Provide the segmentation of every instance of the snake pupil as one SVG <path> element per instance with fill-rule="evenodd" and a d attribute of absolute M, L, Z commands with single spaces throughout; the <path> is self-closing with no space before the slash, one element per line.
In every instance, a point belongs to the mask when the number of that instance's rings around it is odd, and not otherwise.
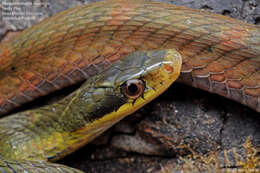
<path fill-rule="evenodd" d="M 138 86 L 135 84 L 131 84 L 128 86 L 128 90 L 129 94 L 134 94 L 132 95 L 136 94 L 137 91 L 138 93 Z"/>

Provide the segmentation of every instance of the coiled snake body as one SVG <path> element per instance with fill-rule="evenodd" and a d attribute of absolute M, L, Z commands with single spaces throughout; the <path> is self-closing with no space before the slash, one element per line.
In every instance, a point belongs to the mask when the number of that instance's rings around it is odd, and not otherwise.
<path fill-rule="evenodd" d="M 62 12 L 24 31 L 11 41 L 5 44 L 0 45 L 0 111 L 2 115 L 24 103 L 33 99 L 77 82 L 88 79 L 87 84 L 83 85 L 80 89 L 63 100 L 53 105 L 16 114 L 0 120 L 0 151 L 1 155 L 0 166 L 1 171 L 10 172 L 25 169 L 32 171 L 31 167 L 55 171 L 54 165 L 45 162 L 33 161 L 14 161 L 18 160 L 56 160 L 72 152 L 92 139 L 123 117 L 137 109 L 158 95 L 169 86 L 178 75 L 179 61 L 171 61 L 169 67 L 168 54 L 172 57 L 182 57 L 182 66 L 179 81 L 226 97 L 237 101 L 250 107 L 259 112 L 260 108 L 260 75 L 259 71 L 260 63 L 260 28 L 240 21 L 223 16 L 187 8 L 155 2 L 116 0 L 100 2 L 74 8 Z M 133 97 L 125 98 L 125 94 L 120 88 L 129 80 L 135 78 L 144 81 L 147 89 L 143 90 L 144 100 L 141 95 L 137 100 Z M 160 71 L 162 66 L 165 72 L 172 71 L 170 80 L 166 79 L 169 73 L 163 74 L 159 78 L 153 70 Z M 154 65 L 148 63 L 150 58 L 155 54 L 158 58 L 151 61 Z M 148 94 L 149 99 L 145 99 L 145 95 L 149 91 L 157 91 L 152 94 Z M 106 96 L 115 101 L 109 105 Z M 112 113 L 122 109 L 120 116 Z M 61 165 L 58 169 L 70 169 Z M 153 85 L 165 87 L 155 89 Z M 148 50 L 157 50 L 154 52 L 142 52 Z M 166 85 L 158 85 L 162 82 Z M 101 104 L 93 104 L 94 101 Z M 139 67 L 139 71 L 135 67 Z M 132 71 L 128 69 L 136 69 Z"/>

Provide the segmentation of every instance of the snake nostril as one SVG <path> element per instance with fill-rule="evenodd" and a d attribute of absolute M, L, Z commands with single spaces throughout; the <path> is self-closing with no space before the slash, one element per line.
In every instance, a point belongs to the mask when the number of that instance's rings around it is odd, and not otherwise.
<path fill-rule="evenodd" d="M 163 64 L 165 65 L 163 66 L 165 71 L 169 74 L 173 73 L 174 71 L 174 70 L 173 66 L 167 64 Z"/>

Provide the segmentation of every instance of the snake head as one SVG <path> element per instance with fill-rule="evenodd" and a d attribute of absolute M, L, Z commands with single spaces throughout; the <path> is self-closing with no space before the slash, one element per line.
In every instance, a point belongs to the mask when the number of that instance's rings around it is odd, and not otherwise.
<path fill-rule="evenodd" d="M 101 74 L 95 77 L 88 85 L 85 96 L 92 98 L 92 104 L 87 106 L 86 110 L 90 111 L 86 118 L 91 122 L 88 128 L 88 132 L 93 131 L 95 132 L 94 136 L 101 133 L 126 116 L 134 112 L 158 96 L 163 92 L 176 80 L 180 73 L 182 60 L 180 54 L 175 50 L 169 49 L 171 50 L 141 51 L 135 52 L 116 62 L 108 69 Z"/>

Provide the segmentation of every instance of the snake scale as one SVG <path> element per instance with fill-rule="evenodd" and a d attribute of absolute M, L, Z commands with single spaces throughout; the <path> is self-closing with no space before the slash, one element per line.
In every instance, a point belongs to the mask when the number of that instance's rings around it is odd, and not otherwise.
<path fill-rule="evenodd" d="M 182 57 L 182 64 L 181 75 L 177 81 L 224 96 L 248 106 L 260 113 L 260 27 L 223 16 L 193 9 L 156 2 L 137 0 L 128 1 L 124 0 L 111 0 L 77 7 L 64 11 L 45 20 L 24 31 L 7 43 L 0 45 L 0 114 L 4 115 L 14 108 L 19 106 L 38 97 L 73 84 L 93 77 L 101 73 L 128 55 L 136 51 L 176 49 Z M 4 157 L 2 165 L 7 164 Z M 41 164 L 36 161 L 35 165 Z"/>

